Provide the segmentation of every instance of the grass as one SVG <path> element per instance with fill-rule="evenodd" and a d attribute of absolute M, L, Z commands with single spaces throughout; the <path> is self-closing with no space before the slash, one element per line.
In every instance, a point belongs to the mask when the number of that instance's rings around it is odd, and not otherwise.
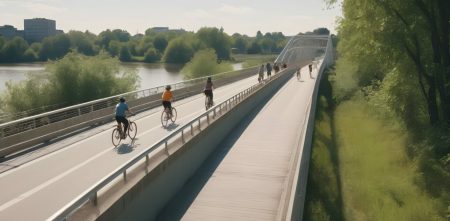
<path fill-rule="evenodd" d="M 376 116 L 365 100 L 354 97 L 350 100 L 342 103 L 334 108 L 330 98 L 331 85 L 322 86 L 316 116 L 314 136 L 306 198 L 304 220 L 314 221 L 331 220 L 345 220 L 349 221 L 358 220 L 390 220 L 401 221 L 444 220 L 445 213 L 439 203 L 438 199 L 433 198 L 424 190 L 419 187 L 423 178 L 418 171 L 418 163 L 407 156 L 407 132 L 396 126 L 394 122 L 388 122 Z"/>
<path fill-rule="evenodd" d="M 276 54 L 233 54 L 232 56 L 237 63 L 242 62 L 243 64 L 243 68 L 246 68 L 255 66 L 267 63 L 267 62 L 271 63 L 275 60 L 278 55 Z"/>
<path fill-rule="evenodd" d="M 411 221 L 418 220 L 444 220 L 437 210 L 438 202 L 434 200 L 416 185 L 416 181 L 419 177 L 416 171 L 416 163 L 410 160 L 406 153 L 406 132 L 395 128 L 390 124 L 374 117 L 365 101 L 354 100 L 345 102 L 338 106 L 335 113 L 336 127 L 340 161 L 340 170 L 342 181 L 342 191 L 344 206 L 344 215 L 347 220 L 406 220 Z"/>

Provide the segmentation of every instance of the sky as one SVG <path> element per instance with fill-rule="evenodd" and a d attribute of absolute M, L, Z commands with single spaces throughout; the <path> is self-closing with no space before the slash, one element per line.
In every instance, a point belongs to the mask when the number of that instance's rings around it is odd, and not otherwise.
<path fill-rule="evenodd" d="M 329 10 L 323 0 L 181 0 L 0 0 L 0 25 L 12 25 L 23 31 L 23 19 L 34 18 L 44 18 L 56 20 L 56 28 L 66 32 L 70 30 L 89 31 L 97 34 L 107 29 L 121 29 L 126 30 L 131 34 L 144 33 L 147 28 L 154 27 L 168 27 L 172 29 L 183 29 L 194 32 L 203 27 L 222 27 L 227 34 L 239 33 L 254 37 L 259 29 L 262 33 L 271 32 L 281 32 L 285 35 L 294 35 L 300 32 L 308 32 L 320 27 L 325 27 L 335 34 L 336 18 L 341 16 L 341 9 L 338 5 Z"/>

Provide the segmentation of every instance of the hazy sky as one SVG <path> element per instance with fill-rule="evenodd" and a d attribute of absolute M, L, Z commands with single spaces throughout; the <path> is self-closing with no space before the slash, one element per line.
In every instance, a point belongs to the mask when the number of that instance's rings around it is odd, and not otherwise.
<path fill-rule="evenodd" d="M 225 32 L 229 34 L 238 33 L 254 36 L 259 29 L 262 33 L 271 32 L 282 32 L 286 35 L 291 35 L 312 30 L 319 27 L 326 27 L 334 33 L 336 17 L 341 15 L 339 6 L 333 9 L 327 9 L 323 0 L 183 0 L 0 0 L 0 25 L 9 24 L 23 30 L 23 18 L 46 18 L 56 20 L 57 29 L 61 29 L 66 32 L 70 30 L 89 31 L 97 34 L 106 29 L 125 29 L 131 34 L 144 33 L 147 28 L 157 26 L 163 26 L 173 29 L 182 28 L 188 31 L 196 31 L 202 27 L 223 27 Z"/>

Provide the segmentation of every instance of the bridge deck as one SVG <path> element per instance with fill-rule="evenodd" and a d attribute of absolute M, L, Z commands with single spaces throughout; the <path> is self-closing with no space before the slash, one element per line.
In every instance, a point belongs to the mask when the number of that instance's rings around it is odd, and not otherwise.
<path fill-rule="evenodd" d="M 45 220 L 84 191 L 121 165 L 129 160 L 146 148 L 165 136 L 173 129 L 204 111 L 204 96 L 199 90 L 199 95 L 178 101 L 173 104 L 178 109 L 178 118 L 176 124 L 168 128 L 162 128 L 160 121 L 160 115 L 162 108 L 157 108 L 133 117 L 138 125 L 137 141 L 134 146 L 129 146 L 129 140 L 115 149 L 111 142 L 111 133 L 115 123 L 104 125 L 53 144 L 48 147 L 38 150 L 39 158 L 35 159 L 34 153 L 23 156 L 0 164 L 3 173 L 0 173 L 0 220 Z M 254 84 L 258 82 L 254 76 L 222 87 L 214 91 L 214 98 L 217 103 L 223 101 Z"/>
<path fill-rule="evenodd" d="M 223 141 L 221 145 L 202 167 L 198 173 L 188 182 L 180 193 L 172 200 L 159 217 L 160 220 L 277 220 L 284 203 L 283 199 L 288 187 L 288 180 L 294 152 L 299 145 L 298 143 L 304 126 L 306 109 L 313 90 L 315 79 L 310 79 L 307 66 L 302 71 L 302 80 L 298 81 L 295 76 L 259 110 L 255 110 L 255 115 L 246 121 Z"/>

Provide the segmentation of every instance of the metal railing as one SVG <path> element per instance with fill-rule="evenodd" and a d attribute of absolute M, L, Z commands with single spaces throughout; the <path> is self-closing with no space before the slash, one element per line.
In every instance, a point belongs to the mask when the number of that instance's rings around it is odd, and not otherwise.
<path fill-rule="evenodd" d="M 98 192 L 113 181 L 120 176 L 123 176 L 125 180 L 127 175 L 127 170 L 145 158 L 146 169 L 149 165 L 149 154 L 155 150 L 162 147 L 166 150 L 167 157 L 169 157 L 168 145 L 181 138 L 183 144 L 187 142 L 186 138 L 189 136 L 193 137 L 196 131 L 202 131 L 202 125 L 206 127 L 219 115 L 223 115 L 266 84 L 255 84 L 219 104 L 212 107 L 208 110 L 190 121 L 183 126 L 179 128 L 160 140 L 120 167 L 87 190 L 56 213 L 47 220 L 66 220 L 70 215 L 87 202 L 90 201 L 97 205 Z M 274 75 L 271 80 L 272 81 L 278 78 L 282 72 L 280 74 Z"/>
<path fill-rule="evenodd" d="M 159 105 L 160 95 L 164 90 L 165 85 L 148 89 L 140 90 L 117 95 L 88 102 L 56 110 L 20 119 L 6 123 L 0 125 L 0 157 L 16 152 L 28 147 L 41 143 L 82 128 L 100 123 L 108 122 L 113 119 L 113 107 L 117 104 L 119 96 L 126 96 L 129 104 L 133 111 L 142 111 Z M 172 88 L 174 92 L 179 91 L 178 99 L 201 93 L 200 89 L 208 76 L 171 84 Z M 220 86 L 256 74 L 257 66 L 245 69 L 212 75 L 216 86 Z"/>

